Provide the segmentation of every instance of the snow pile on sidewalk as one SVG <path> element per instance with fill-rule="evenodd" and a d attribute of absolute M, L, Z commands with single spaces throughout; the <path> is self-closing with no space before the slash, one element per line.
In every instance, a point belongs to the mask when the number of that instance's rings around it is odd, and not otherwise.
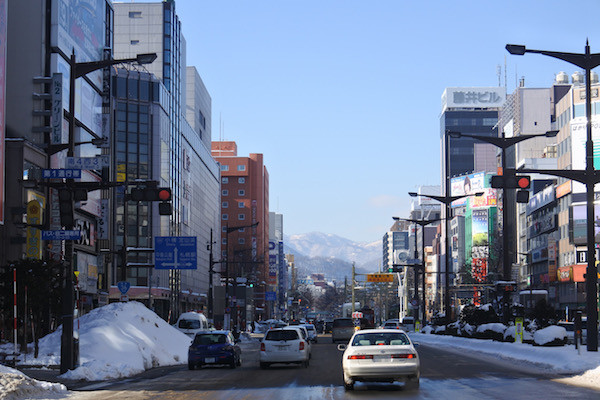
<path fill-rule="evenodd" d="M 565 383 L 590 387 L 600 390 L 600 358 L 597 352 L 588 352 L 583 346 L 578 353 L 574 345 L 570 345 L 555 347 L 534 346 L 526 344 L 473 339 L 441 335 L 410 333 L 411 338 L 414 342 L 426 345 L 435 345 L 436 347 L 450 350 L 455 349 L 475 357 L 479 354 L 487 355 L 506 360 L 519 361 L 525 369 L 529 365 L 535 365 L 538 369 L 541 368 L 553 373 L 570 374 L 579 375 L 558 380 Z"/>
<path fill-rule="evenodd" d="M 45 382 L 36 380 L 29 377 L 16 369 L 10 368 L 0 364 L 0 400 L 28 398 L 40 395 L 48 395 L 48 393 L 67 394 L 67 389 L 63 384 Z"/>
<path fill-rule="evenodd" d="M 66 373 L 62 377 L 69 379 L 95 381 L 126 377 L 134 375 L 154 367 L 187 363 L 187 351 L 192 339 L 173 327 L 138 301 L 137 302 L 113 303 L 93 310 L 75 321 L 74 326 L 79 325 L 80 367 Z M 60 363 L 60 355 L 62 326 L 58 330 L 40 339 L 40 356 L 36 359 L 28 357 L 26 363 L 49 365 Z"/>

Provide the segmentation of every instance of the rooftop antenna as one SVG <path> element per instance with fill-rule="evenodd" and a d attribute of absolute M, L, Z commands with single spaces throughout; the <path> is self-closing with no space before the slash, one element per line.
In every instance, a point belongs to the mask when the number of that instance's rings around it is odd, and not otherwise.
<path fill-rule="evenodd" d="M 507 57 L 505 54 L 504 59 L 504 76 L 505 88 L 507 92 Z"/>
<path fill-rule="evenodd" d="M 498 64 L 497 67 L 498 86 L 501 87 L 501 78 L 502 68 L 500 64 Z"/>

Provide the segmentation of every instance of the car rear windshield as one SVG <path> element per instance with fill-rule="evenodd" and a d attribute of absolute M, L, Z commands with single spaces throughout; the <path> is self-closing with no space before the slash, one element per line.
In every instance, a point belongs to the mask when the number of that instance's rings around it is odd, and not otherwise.
<path fill-rule="evenodd" d="M 403 333 L 397 332 L 399 333 L 371 333 L 359 334 L 355 335 L 352 342 L 352 346 L 360 346 L 383 345 L 409 345 L 410 342 L 407 336 Z"/>
<path fill-rule="evenodd" d="M 197 345 L 205 345 L 222 344 L 227 342 L 226 336 L 223 334 L 200 334 L 195 336 L 194 340 L 194 344 Z"/>
<path fill-rule="evenodd" d="M 265 340 L 274 341 L 280 341 L 295 340 L 299 339 L 298 332 L 295 330 L 272 330 L 268 332 L 265 338 Z"/>
<path fill-rule="evenodd" d="M 353 327 L 354 325 L 352 320 L 350 319 L 337 319 L 333 321 L 333 327 L 336 328 L 340 328 Z"/>
<path fill-rule="evenodd" d="M 179 329 L 199 329 L 201 328 L 201 324 L 199 320 L 198 320 L 181 319 L 178 324 Z"/>

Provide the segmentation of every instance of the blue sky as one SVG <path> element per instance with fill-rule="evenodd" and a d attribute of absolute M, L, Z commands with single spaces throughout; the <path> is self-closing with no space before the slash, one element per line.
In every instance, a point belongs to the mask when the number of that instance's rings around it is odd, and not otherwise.
<path fill-rule="evenodd" d="M 507 93 L 512 93 L 519 78 L 524 77 L 526 87 L 550 87 L 557 72 L 574 73 L 576 67 L 541 55 L 510 56 L 504 48 L 507 43 L 526 44 L 528 48 L 582 53 L 588 37 L 592 52 L 600 52 L 600 1 L 503 1 L 299 0 L 176 0 L 176 7 L 187 42 L 187 63 L 196 67 L 212 97 L 212 140 L 235 140 L 240 154 L 263 153 L 270 176 L 270 210 L 284 214 L 284 231 L 287 235 L 319 231 L 362 242 L 378 241 L 393 223 L 391 216 L 407 216 L 410 208 L 409 192 L 421 185 L 440 185 L 439 120 L 442 93 L 446 87 L 504 85 L 506 64 Z"/>

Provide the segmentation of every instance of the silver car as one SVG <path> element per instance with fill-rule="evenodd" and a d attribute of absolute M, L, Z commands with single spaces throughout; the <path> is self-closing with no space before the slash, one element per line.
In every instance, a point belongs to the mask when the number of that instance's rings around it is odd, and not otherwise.
<path fill-rule="evenodd" d="M 393 329 L 370 329 L 357 331 L 347 344 L 338 344 L 338 350 L 344 351 L 342 362 L 344 386 L 346 390 L 353 390 L 356 381 L 369 382 L 382 382 L 405 381 L 405 387 L 415 389 L 419 387 L 420 371 L 420 363 L 418 354 L 413 344 L 404 331 Z"/>

